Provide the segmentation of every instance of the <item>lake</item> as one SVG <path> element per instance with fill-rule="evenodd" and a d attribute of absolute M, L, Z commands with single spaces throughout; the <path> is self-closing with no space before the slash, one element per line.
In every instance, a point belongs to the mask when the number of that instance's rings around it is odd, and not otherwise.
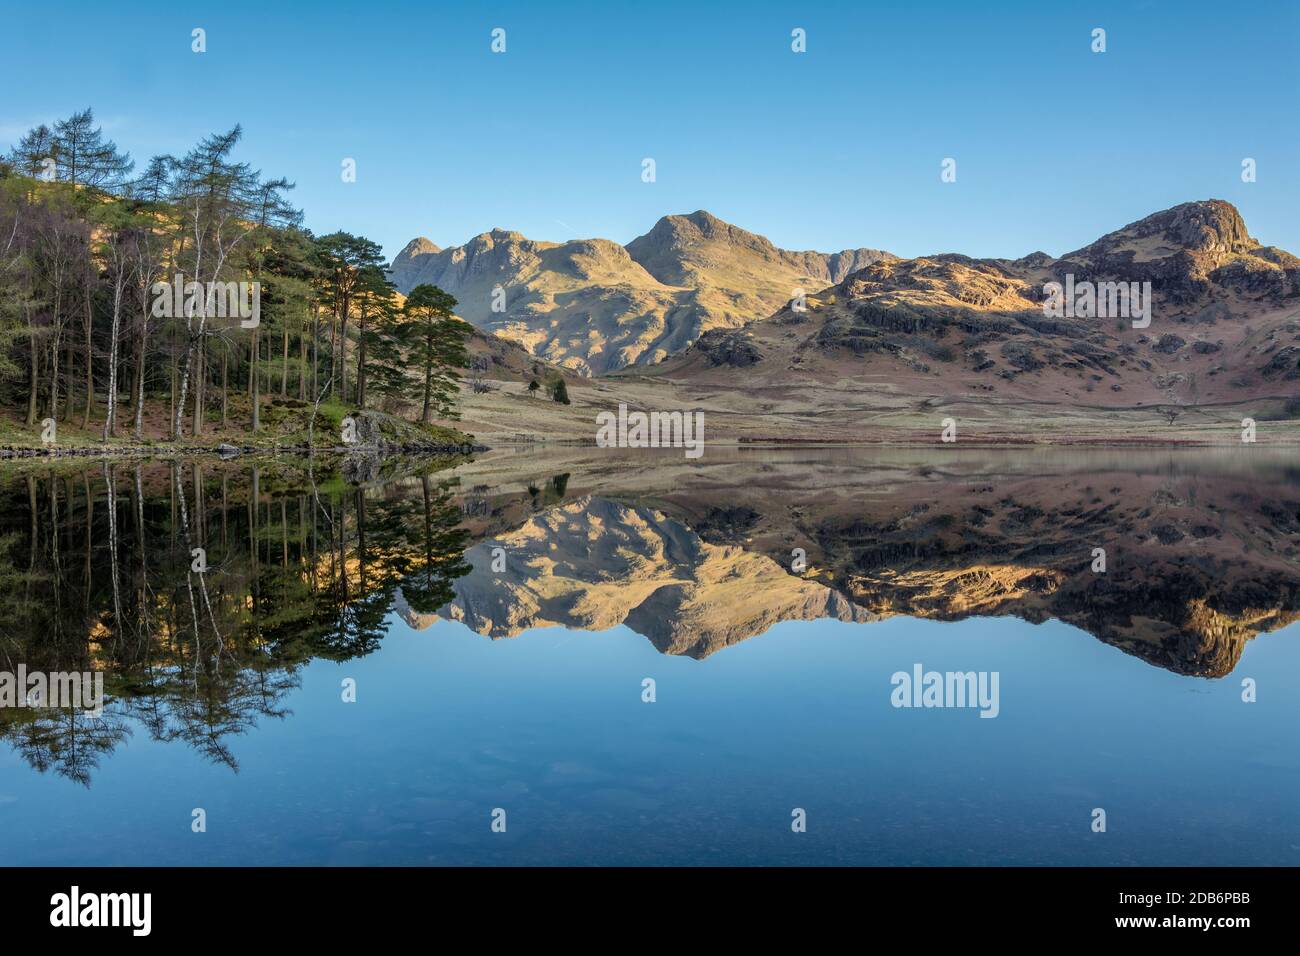
<path fill-rule="evenodd" d="M 467 461 L 195 460 L 0 464 L 0 671 L 103 674 L 102 713 L 30 699 L 0 707 L 0 863 L 25 865 L 436 864 L 1297 865 L 1300 848 L 1300 469 L 1292 450 L 1242 449 L 708 449 L 702 458 L 588 448 L 500 449 Z"/>

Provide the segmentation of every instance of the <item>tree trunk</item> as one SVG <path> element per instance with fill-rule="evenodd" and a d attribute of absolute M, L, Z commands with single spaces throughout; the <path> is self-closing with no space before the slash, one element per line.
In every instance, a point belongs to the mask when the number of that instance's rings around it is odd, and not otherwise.
<path fill-rule="evenodd" d="M 191 346 L 187 344 L 183 363 L 175 354 L 175 333 L 174 328 L 172 332 L 173 352 L 172 379 L 170 420 L 169 427 L 171 438 L 176 441 L 181 435 L 180 421 L 183 409 L 183 394 L 181 390 L 182 377 L 181 372 L 181 364 L 188 365 L 188 350 Z"/>
<path fill-rule="evenodd" d="M 135 405 L 137 396 L 141 394 L 141 383 L 144 373 L 144 337 L 143 333 L 135 337 L 135 352 L 134 371 L 130 391 L 133 406 Z M 133 409 L 133 419 L 136 417 Z"/>
<path fill-rule="evenodd" d="M 359 335 L 360 339 L 358 357 L 357 392 L 357 406 L 364 411 L 366 404 L 366 311 L 363 300 L 359 318 Z"/>
<path fill-rule="evenodd" d="M 39 348 L 36 333 L 31 321 L 31 311 L 29 306 L 27 310 L 28 318 L 30 360 L 28 406 L 26 418 L 26 424 L 29 428 L 35 425 L 37 413 Z"/>
<path fill-rule="evenodd" d="M 121 319 L 121 311 L 124 277 L 119 270 L 114 286 L 114 300 L 110 332 L 109 355 L 109 369 L 106 411 L 102 439 L 105 443 L 115 433 L 115 422 L 117 391 L 117 345 Z"/>
<path fill-rule="evenodd" d="M 194 403 L 192 415 L 192 435 L 197 438 L 202 435 L 207 379 L 206 354 L 206 338 L 202 337 L 198 340 L 195 348 L 196 362 L 194 372 Z"/>
<path fill-rule="evenodd" d="M 250 389 L 251 411 L 251 430 L 256 433 L 260 426 L 260 416 L 258 378 L 258 362 L 260 345 L 258 328 L 253 328 L 250 354 Z"/>
<path fill-rule="evenodd" d="M 190 378 L 196 362 L 197 341 L 192 335 L 191 340 L 187 346 L 184 358 L 179 372 L 173 429 L 173 436 L 178 439 L 183 436 L 183 417 L 185 413 L 186 400 L 189 392 Z"/>
<path fill-rule="evenodd" d="M 319 327 L 319 306 L 313 306 L 313 313 L 312 340 L 312 388 L 313 394 L 319 394 L 318 375 Z"/>
<path fill-rule="evenodd" d="M 58 362 L 59 352 L 59 331 L 57 323 L 57 306 L 56 308 L 55 331 L 51 346 L 50 379 L 50 394 L 49 419 L 57 421 L 58 415 L 58 405 L 59 397 L 58 386 L 60 370 Z"/>
<path fill-rule="evenodd" d="M 307 344 L 306 329 L 304 328 L 299 336 L 299 365 L 298 388 L 298 401 L 305 401 L 306 390 L 305 389 L 305 382 L 307 362 Z"/>
<path fill-rule="evenodd" d="M 340 389 L 339 394 L 341 402 L 346 403 L 348 394 L 346 378 L 347 366 L 347 338 L 346 334 L 349 315 L 349 295 L 345 292 L 342 301 L 341 319 L 339 341 L 340 367 Z"/>
<path fill-rule="evenodd" d="M 426 370 L 424 388 L 423 405 L 423 409 L 421 421 L 426 424 L 430 422 L 431 398 L 432 359 L 426 355 Z M 429 342 L 429 354 L 432 355 L 432 338 L 430 335 Z"/>
<path fill-rule="evenodd" d="M 86 289 L 85 300 L 84 334 L 85 352 L 85 387 L 86 391 L 83 414 L 82 428 L 88 428 L 91 413 L 93 398 L 93 351 L 92 328 L 92 306 L 90 289 Z"/>
<path fill-rule="evenodd" d="M 49 418 L 57 421 L 58 395 L 58 378 L 59 374 L 58 359 L 58 352 L 61 329 L 60 323 L 61 290 L 58 278 L 56 273 L 52 320 L 50 375 L 50 395 Z"/>
<path fill-rule="evenodd" d="M 139 370 L 136 385 L 135 399 L 136 403 L 135 412 L 134 437 L 138 440 L 142 438 L 142 426 L 145 383 L 147 370 L 146 366 L 147 352 L 146 346 L 147 330 L 147 321 L 141 328 L 138 355 Z"/>

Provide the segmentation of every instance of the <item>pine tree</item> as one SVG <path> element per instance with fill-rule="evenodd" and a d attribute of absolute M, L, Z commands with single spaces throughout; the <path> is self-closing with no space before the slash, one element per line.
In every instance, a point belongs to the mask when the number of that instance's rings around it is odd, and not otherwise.
<path fill-rule="evenodd" d="M 421 284 L 411 290 L 404 307 L 400 335 L 408 347 L 411 360 L 423 371 L 421 421 L 428 424 L 435 413 L 442 418 L 459 418 L 455 405 L 458 394 L 459 370 L 468 367 L 466 340 L 473 329 L 452 313 L 457 303 L 454 297 L 433 285 Z"/>
<path fill-rule="evenodd" d="M 367 263 L 360 267 L 354 295 L 358 308 L 357 392 L 356 403 L 359 409 L 367 408 L 367 392 L 369 381 L 368 361 L 377 337 L 373 329 L 373 323 L 391 323 L 398 313 L 396 289 L 388 279 L 386 270 L 381 264 Z"/>
<path fill-rule="evenodd" d="M 358 295 L 365 296 L 378 275 L 383 279 L 385 262 L 380 245 L 372 240 L 340 231 L 316 239 L 320 257 L 325 267 L 325 283 L 333 308 L 333 314 L 337 330 L 332 342 L 339 382 L 339 395 L 345 402 L 348 398 L 347 372 L 348 326 L 354 301 Z"/>
<path fill-rule="evenodd" d="M 108 192 L 120 191 L 126 184 L 134 165 L 127 154 L 120 154 L 112 141 L 103 139 L 102 128 L 94 126 L 93 111 L 88 108 L 54 124 L 51 146 L 57 179 L 73 186 Z"/>
<path fill-rule="evenodd" d="M 53 170 L 53 166 L 47 165 L 47 161 L 54 161 L 54 133 L 48 126 L 41 124 L 26 133 L 15 147 L 11 149 L 8 159 L 14 170 L 23 175 L 35 179 L 45 178 L 46 168 Z"/>

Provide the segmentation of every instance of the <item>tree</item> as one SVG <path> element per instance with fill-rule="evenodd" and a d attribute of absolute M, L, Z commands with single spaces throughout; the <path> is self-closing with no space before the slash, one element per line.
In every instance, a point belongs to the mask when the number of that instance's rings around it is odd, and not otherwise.
<path fill-rule="evenodd" d="M 262 285 L 262 323 L 258 331 L 264 330 L 271 336 L 278 332 L 280 340 L 279 392 L 282 397 L 287 397 L 290 368 L 290 339 L 296 329 L 299 340 L 299 355 L 296 363 L 300 399 L 305 393 L 307 335 L 313 310 L 317 303 L 316 283 L 322 275 L 314 237 L 295 226 L 284 229 L 268 231 L 258 264 Z M 252 392 L 260 395 L 260 389 L 253 382 Z"/>
<path fill-rule="evenodd" d="M 467 367 L 468 355 L 465 342 L 473 328 L 452 314 L 457 302 L 454 297 L 434 285 L 422 284 L 412 289 L 406 300 L 400 334 L 410 350 L 410 355 L 423 371 L 421 422 L 429 423 L 435 411 L 440 418 L 458 418 L 455 403 L 458 394 L 459 370 Z"/>
<path fill-rule="evenodd" d="M 553 400 L 558 403 L 566 405 L 571 404 L 567 391 L 567 387 L 563 378 L 557 376 L 548 383 L 548 392 Z"/>
<path fill-rule="evenodd" d="M 148 367 L 149 348 L 154 324 L 152 315 L 153 285 L 164 278 L 170 236 L 166 227 L 168 211 L 166 202 L 170 173 L 176 161 L 166 156 L 154 156 L 142 177 L 129 187 L 128 194 L 136 222 L 130 232 L 132 261 L 134 273 L 133 300 L 134 321 L 132 333 L 135 343 L 134 379 L 132 384 L 133 418 L 133 436 L 138 442 L 143 436 L 143 416 Z"/>
<path fill-rule="evenodd" d="M 108 262 L 110 279 L 112 286 L 112 305 L 109 337 L 108 376 L 106 394 L 106 409 L 102 435 L 103 442 L 115 433 L 118 390 L 118 343 L 121 336 L 122 322 L 129 287 L 134 277 L 136 268 L 134 227 L 127 219 L 114 223 L 102 244 L 100 254 Z"/>
<path fill-rule="evenodd" d="M 203 348 L 209 331 L 207 319 L 214 311 L 215 282 L 233 280 L 235 252 L 242 246 L 255 245 L 249 238 L 276 227 L 292 225 L 298 215 L 279 195 L 291 186 L 284 180 L 265 181 L 246 163 L 234 163 L 230 157 L 243 132 L 238 125 L 225 133 L 207 137 L 177 163 L 171 198 L 180 215 L 186 237 L 182 255 L 178 256 L 179 271 L 206 289 L 201 309 L 187 298 L 184 319 L 187 339 L 173 418 L 173 437 L 180 437 L 188 386 L 203 357 Z M 201 428 L 203 377 L 196 379 L 195 424 Z M 256 396 L 256 336 L 251 347 L 250 391 Z M 261 265 L 257 249 L 252 251 L 253 267 Z"/>
<path fill-rule="evenodd" d="M 88 108 L 54 124 L 51 144 L 57 179 L 76 188 L 81 187 L 108 192 L 117 192 L 126 185 L 128 177 L 134 166 L 128 155 L 118 153 L 116 145 L 112 141 L 103 139 L 102 128 L 94 126 L 93 110 Z"/>
<path fill-rule="evenodd" d="M 172 170 L 177 161 L 172 157 L 165 155 L 157 155 L 152 157 L 140 177 L 129 185 L 127 192 L 130 197 L 138 202 L 150 204 L 156 207 L 166 199 Z"/>
<path fill-rule="evenodd" d="M 282 193 L 295 187 L 288 180 L 281 178 L 257 183 L 256 190 L 256 228 L 253 242 L 249 244 L 247 268 L 259 284 L 265 280 L 267 255 L 274 250 L 276 240 L 283 230 L 298 224 L 302 215 L 284 200 Z M 250 363 L 249 386 L 252 431 L 257 432 L 260 426 L 260 384 L 259 371 L 261 323 L 252 327 L 249 346 Z"/>
<path fill-rule="evenodd" d="M 117 193 L 123 189 L 134 166 L 128 155 L 119 153 L 115 143 L 103 137 L 102 129 L 94 125 L 93 111 L 88 108 L 54 124 L 51 146 L 56 178 L 72 188 L 74 200 L 89 211 L 99 212 L 98 196 L 102 193 Z M 94 329 L 92 296 L 97 277 L 89 270 L 82 280 L 82 309 L 84 377 L 85 390 L 82 427 L 88 426 L 92 409 L 94 392 L 94 356 L 93 349 Z"/>
<path fill-rule="evenodd" d="M 376 337 L 370 325 L 372 319 L 384 322 L 392 322 L 398 314 L 396 289 L 388 279 L 386 270 L 382 264 L 367 262 L 359 267 L 357 282 L 353 294 L 358 306 L 358 329 L 357 386 L 356 405 L 363 410 L 367 407 L 367 359 Z M 377 251 L 379 246 L 372 244 Z"/>
<path fill-rule="evenodd" d="M 491 366 L 491 359 L 486 355 L 478 355 L 471 361 L 470 366 L 472 373 L 470 380 L 471 390 L 475 393 L 480 394 L 489 393 L 492 389 L 485 378 Z"/>
<path fill-rule="evenodd" d="M 9 182 L 0 181 L 0 379 L 9 382 L 20 382 L 23 376 L 21 361 L 16 354 L 25 343 L 29 348 L 30 387 L 28 415 L 28 425 L 35 421 L 35 412 L 37 343 L 33 327 L 33 314 L 37 304 L 32 295 L 32 276 L 25 217 L 26 207 L 16 188 Z"/>
<path fill-rule="evenodd" d="M 395 295 L 391 299 L 382 301 L 378 311 L 362 336 L 367 355 L 365 396 L 370 403 L 378 396 L 383 411 L 396 412 L 416 397 L 412 382 L 407 373 L 407 345 L 405 341 L 405 314 Z"/>
<path fill-rule="evenodd" d="M 358 296 L 365 297 L 367 291 L 379 279 L 387 280 L 383 272 L 385 264 L 381 245 L 371 240 L 340 231 L 321 237 L 316 241 L 325 271 L 325 282 L 333 307 L 333 317 L 337 331 L 332 338 L 331 353 L 337 356 L 330 375 L 337 368 L 340 398 L 347 402 L 347 331 L 353 299 Z"/>
<path fill-rule="evenodd" d="M 15 171 L 34 180 L 44 178 L 47 169 L 54 171 L 54 133 L 47 125 L 41 124 L 25 134 L 10 152 L 9 161 Z"/>
<path fill-rule="evenodd" d="M 535 393 L 540 389 L 540 385 L 536 379 L 532 379 L 529 383 L 527 387 L 531 397 L 535 396 Z"/>
<path fill-rule="evenodd" d="M 46 357 L 42 359 L 47 387 L 47 417 L 58 420 L 60 416 L 61 381 L 60 354 L 64 344 L 64 331 L 74 315 L 72 304 L 81 277 L 90 273 L 91 232 L 86 222 L 79 217 L 66 191 L 56 189 L 37 195 L 28 212 L 30 233 L 29 250 L 32 272 L 32 295 L 38 304 L 34 327 L 38 327 L 46 345 Z"/>

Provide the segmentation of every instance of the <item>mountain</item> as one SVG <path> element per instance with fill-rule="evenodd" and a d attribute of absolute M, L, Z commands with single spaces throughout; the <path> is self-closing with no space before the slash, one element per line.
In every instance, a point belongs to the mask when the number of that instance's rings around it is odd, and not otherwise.
<path fill-rule="evenodd" d="M 658 359 L 688 346 L 698 332 L 699 315 L 690 307 L 688 290 L 666 288 L 630 258 L 622 245 L 606 240 L 581 240 L 559 244 L 529 240 L 520 234 L 498 229 L 475 237 L 464 245 L 432 252 L 409 243 L 390 268 L 391 279 L 404 294 L 419 283 L 435 284 L 458 298 L 457 314 L 477 327 L 517 343 L 534 355 L 584 374 L 601 373 L 640 360 Z M 493 311 L 494 301 L 505 311 Z"/>
<path fill-rule="evenodd" d="M 558 243 L 533 241 L 518 233 L 498 229 L 476 236 L 463 246 L 441 249 L 425 238 L 414 239 L 394 258 L 389 275 L 402 294 L 421 283 L 436 284 L 459 299 L 458 313 L 474 325 L 524 346 L 530 353 L 585 375 L 601 374 L 630 365 L 657 362 L 690 346 L 705 330 L 736 327 L 769 314 L 800 291 L 813 292 L 872 262 L 894 257 L 877 250 L 855 249 L 832 254 L 782 251 L 765 238 L 730 225 L 702 210 L 687 216 L 664 216 L 650 232 L 625 246 L 601 238 Z"/>
<path fill-rule="evenodd" d="M 657 380 L 664 395 L 670 387 L 684 404 L 694 395 L 709 395 L 719 411 L 726 405 L 720 390 L 742 391 L 752 407 L 765 403 L 790 417 L 792 431 L 810 437 L 803 422 L 814 421 L 812 435 L 853 437 L 845 412 L 857 413 L 860 436 L 865 407 L 916 413 L 944 404 L 990 422 L 1005 416 L 998 406 L 1027 405 L 1126 410 L 1159 406 L 1176 419 L 1189 407 L 1251 403 L 1263 414 L 1296 417 L 1300 387 L 1300 258 L 1252 239 L 1238 211 L 1226 201 L 1210 200 L 1185 204 L 1151 215 L 1057 259 L 1040 252 L 1011 261 L 945 254 L 902 260 L 890 257 L 869 264 L 810 297 L 801 312 L 792 302 L 741 329 L 708 329 L 690 349 L 649 369 L 630 370 L 622 376 L 631 394 Z M 1126 315 L 1102 318 L 1046 315 L 1051 282 L 1075 289 L 1082 283 L 1151 283 L 1150 323 L 1141 329 Z"/>

